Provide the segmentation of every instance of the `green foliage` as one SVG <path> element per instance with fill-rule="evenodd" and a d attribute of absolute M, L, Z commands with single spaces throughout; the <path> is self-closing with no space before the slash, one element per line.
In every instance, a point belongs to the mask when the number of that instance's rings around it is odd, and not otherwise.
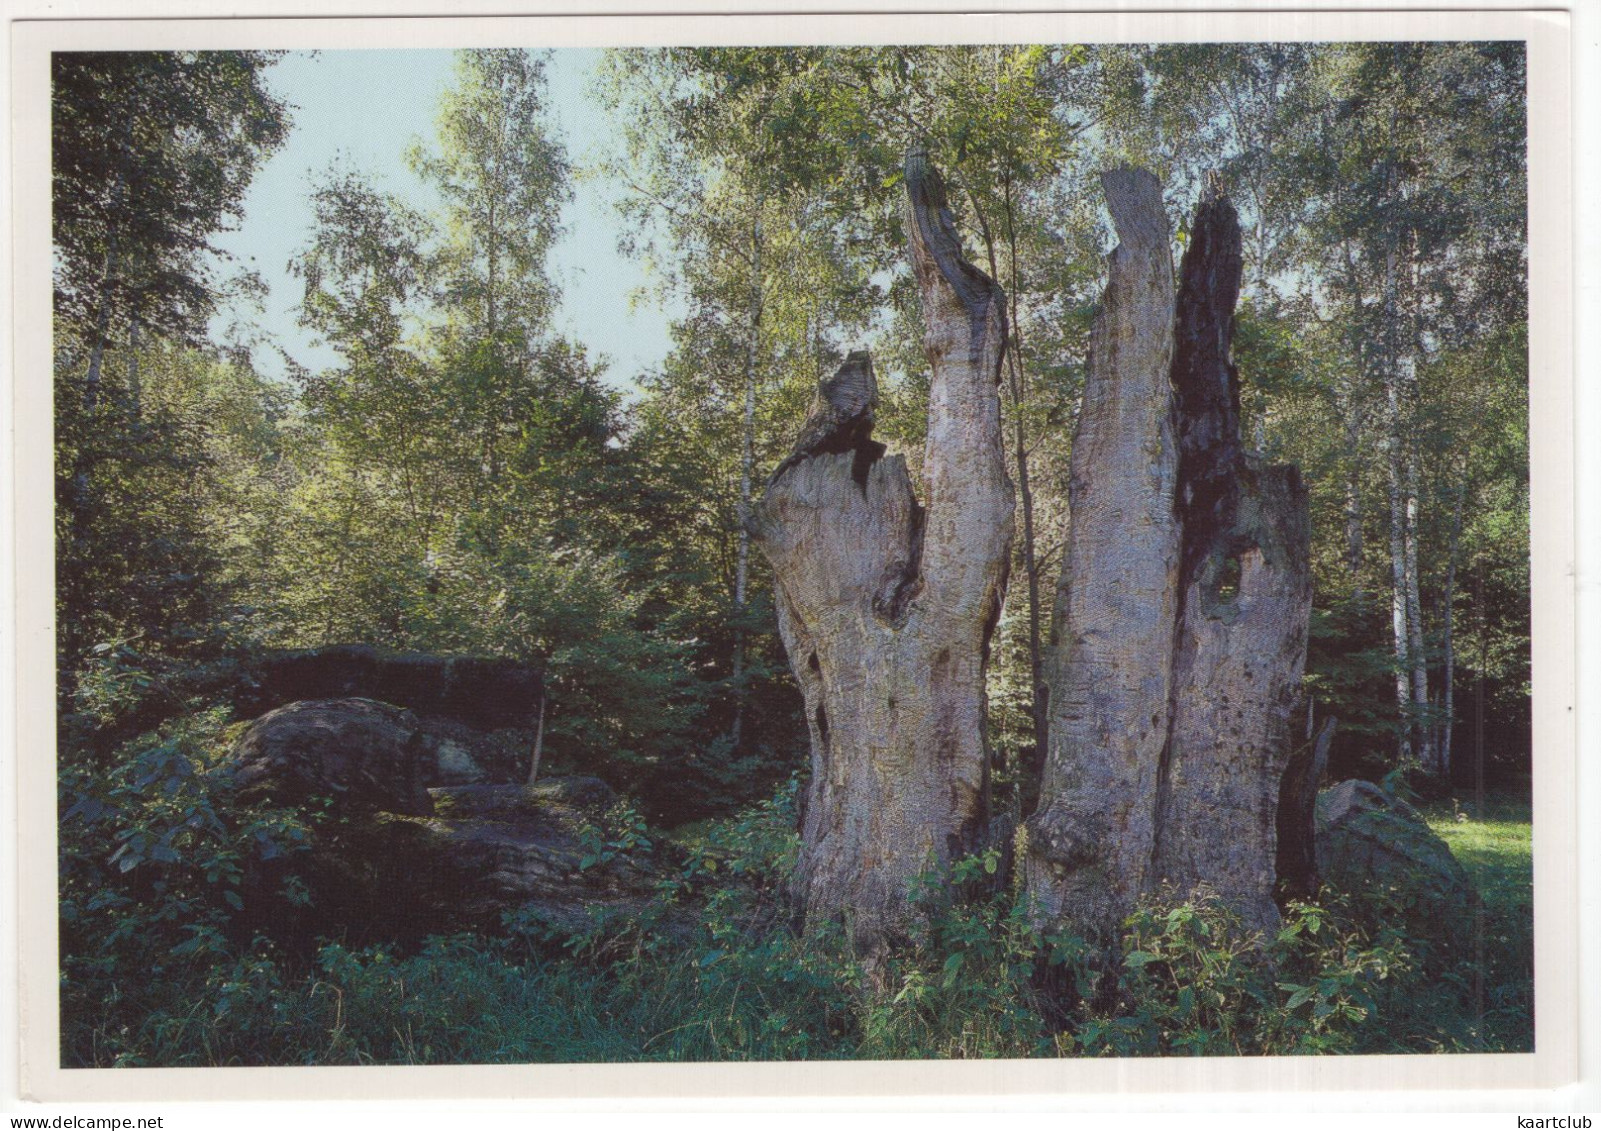
<path fill-rule="evenodd" d="M 141 1062 L 143 1042 L 173 1023 L 171 988 L 213 978 L 218 968 L 233 962 L 232 927 L 249 898 L 294 903 L 304 897 L 290 872 L 278 892 L 251 890 L 247 877 L 263 863 L 290 859 L 309 844 L 309 816 L 298 811 L 239 805 L 227 775 L 215 769 L 228 732 L 222 711 L 192 713 L 117 750 L 110 769 L 64 760 L 59 777 L 60 833 L 59 912 L 61 925 L 63 1040 L 67 1058 L 121 1064 Z M 256 919 L 271 919 L 272 907 L 250 907 Z"/>
<path fill-rule="evenodd" d="M 247 187 L 257 166 L 281 143 L 288 131 L 287 106 L 267 89 L 264 73 L 277 54 L 251 51 L 147 52 L 57 52 L 51 56 L 52 216 L 56 316 L 93 347 L 121 337 L 131 323 L 190 340 L 200 337 L 218 296 L 210 258 L 215 234 L 240 216 Z"/>
<path fill-rule="evenodd" d="M 595 914 L 584 928 L 555 924 L 532 910 L 508 914 L 500 934 L 428 939 L 416 949 L 324 943 L 307 966 L 262 937 L 230 929 L 229 869 L 267 844 L 293 852 L 296 824 L 271 814 L 231 819 L 211 778 L 173 771 L 175 759 L 196 759 L 214 736 L 192 735 L 149 746 L 99 797 L 106 813 L 72 817 L 74 883 L 64 891 L 64 1053 L 71 1064 L 403 1064 L 1064 1056 L 1262 1055 L 1529 1048 L 1532 998 L 1526 807 L 1488 824 L 1437 812 L 1434 827 L 1457 840 L 1486 890 L 1485 959 L 1425 977 L 1417 957 L 1426 941 L 1400 937 L 1381 898 L 1323 896 L 1323 903 L 1292 903 L 1273 938 L 1253 938 L 1225 906 L 1204 893 L 1182 902 L 1147 901 L 1130 919 L 1117 954 L 1103 957 L 1075 937 L 1042 935 L 993 851 L 962 859 L 923 885 L 921 926 L 871 975 L 854 960 L 840 932 L 798 933 L 785 892 L 795 859 L 795 782 L 742 813 L 663 836 L 623 805 L 593 827 L 594 851 L 673 863 L 653 900 L 642 908 Z M 198 825 L 178 815 L 209 789 Z M 132 885 L 157 873 L 168 881 L 160 893 Z M 160 844 L 172 845 L 178 861 L 156 859 Z M 135 845 L 111 865 L 112 843 Z"/>
<path fill-rule="evenodd" d="M 1381 982 L 1410 969 L 1403 941 L 1388 931 L 1374 938 L 1319 905 L 1294 902 L 1274 937 L 1266 941 L 1244 930 L 1237 916 L 1215 896 L 1200 893 L 1175 907 L 1147 902 L 1128 921 L 1117 988 L 1125 1006 L 1109 1017 L 1092 1014 L 1059 1043 L 1089 1055 L 1284 1055 L 1354 1051 L 1365 1021 L 1377 1012 Z"/>
<path fill-rule="evenodd" d="M 1248 269 L 1235 346 L 1248 444 L 1300 466 L 1311 488 L 1317 594 L 1306 685 L 1317 717 L 1338 716 L 1337 771 L 1404 778 L 1399 739 L 1447 736 L 1474 691 L 1491 768 L 1516 768 L 1528 753 L 1529 531 L 1523 61 L 1519 44 L 1446 44 L 698 48 L 610 55 L 628 242 L 682 306 L 672 354 L 627 406 L 583 346 L 555 336 L 546 259 L 574 171 L 548 125 L 543 61 L 523 51 L 463 52 L 433 141 L 407 155 L 444 204 L 426 215 L 341 168 L 312 189 L 316 229 L 297 261 L 304 323 L 338 353 L 335 366 L 271 383 L 229 344 L 194 346 L 222 292 L 206 253 L 288 125 L 262 53 L 59 54 L 53 65 L 63 1054 L 73 1064 L 433 1063 L 475 1061 L 1188 1054 L 1527 1049 L 1533 1037 L 1526 821 L 1435 816 L 1485 892 L 1464 950 L 1381 890 L 1292 907 L 1275 938 L 1253 941 L 1215 900 L 1141 907 L 1116 957 L 1038 931 L 994 853 L 967 858 L 930 886 L 914 936 L 869 972 L 836 933 L 800 934 L 787 890 L 796 852 L 794 782 L 775 800 L 669 838 L 646 821 L 730 813 L 800 765 L 806 737 L 759 554 L 740 593 L 741 505 L 785 452 L 816 384 L 851 346 L 872 344 L 883 388 L 879 433 L 919 467 L 929 383 L 899 214 L 901 155 L 921 142 L 949 177 L 955 223 L 1008 293 L 1012 359 L 1002 376 L 1009 467 L 1030 476 L 1036 547 L 1019 549 L 989 677 L 998 804 L 1031 805 L 1033 678 L 1026 581 L 1049 593 L 1061 552 L 1071 437 L 1107 237 L 1092 177 L 1116 158 L 1150 162 L 1163 173 L 1179 231 L 1204 169 L 1220 169 L 1243 215 Z M 614 778 L 641 799 L 585 829 L 583 863 L 635 860 L 669 872 L 655 901 L 574 927 L 513 914 L 501 934 L 286 954 L 256 929 L 307 896 L 292 864 L 318 815 L 240 806 L 213 763 L 230 735 L 221 702 L 236 655 L 254 645 L 357 641 L 532 659 L 546 669 L 548 759 Z M 1431 700 L 1397 705 L 1390 524 L 1408 495 Z M 1457 673 L 1454 703 L 1438 691 L 1448 661 Z"/>
<path fill-rule="evenodd" d="M 577 833 L 582 854 L 578 866 L 583 870 L 636 854 L 649 854 L 653 846 L 645 819 L 629 802 L 619 802 L 604 814 L 601 826 L 587 822 L 580 826 Z"/>

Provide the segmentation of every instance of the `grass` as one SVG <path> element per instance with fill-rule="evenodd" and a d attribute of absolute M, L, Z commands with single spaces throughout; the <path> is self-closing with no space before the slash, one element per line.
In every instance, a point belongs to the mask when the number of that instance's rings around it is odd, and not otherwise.
<path fill-rule="evenodd" d="M 1497 1051 L 1530 1051 L 1533 1047 L 1533 915 L 1532 808 L 1528 797 L 1488 794 L 1481 814 L 1476 805 L 1455 800 L 1437 803 L 1424 809 L 1425 818 L 1469 874 L 1482 900 L 1476 914 L 1473 959 L 1467 971 L 1473 1026 L 1486 1049 Z"/>
<path fill-rule="evenodd" d="M 1487 796 L 1482 816 L 1476 812 L 1476 805 L 1454 802 L 1430 807 L 1424 814 L 1432 829 L 1447 842 L 1453 854 L 1470 874 L 1488 909 L 1500 914 L 1528 916 L 1532 911 L 1532 811 L 1528 799 Z"/>

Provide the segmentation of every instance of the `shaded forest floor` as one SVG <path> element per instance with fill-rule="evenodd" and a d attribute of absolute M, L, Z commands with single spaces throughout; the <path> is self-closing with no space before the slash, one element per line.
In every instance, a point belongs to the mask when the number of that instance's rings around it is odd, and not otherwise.
<path fill-rule="evenodd" d="M 1014 891 L 995 881 L 992 856 L 960 861 L 952 884 L 930 889 L 928 927 L 888 963 L 882 993 L 871 993 L 840 940 L 798 935 L 783 892 L 795 851 L 793 791 L 727 819 L 701 822 L 669 834 L 687 861 L 661 884 L 655 910 L 602 918 L 577 933 L 526 915 L 507 916 L 500 933 L 428 938 L 420 947 L 322 945 L 314 954 L 289 955 L 265 940 L 157 952 L 126 936 L 97 955 L 68 956 L 63 981 L 63 1058 L 68 1065 L 407 1064 L 1523 1051 L 1532 1047 L 1531 823 L 1528 802 L 1497 796 L 1482 820 L 1459 816 L 1448 801 L 1425 811 L 1484 895 L 1469 948 L 1397 934 L 1398 909 L 1373 893 L 1292 906 L 1279 937 L 1257 947 L 1236 938 L 1227 911 L 1204 900 L 1145 908 L 1130 921 L 1113 993 L 1087 1002 L 1076 990 L 1098 984 L 1097 958 L 1078 940 L 1035 931 Z M 660 852 L 646 842 L 628 851 Z"/>
<path fill-rule="evenodd" d="M 1512 1050 L 1533 1050 L 1533 901 L 1532 806 L 1528 797 L 1488 793 L 1482 815 L 1472 801 L 1439 803 L 1423 810 L 1427 821 L 1470 875 L 1482 901 L 1479 921 L 1475 923 L 1475 967 L 1482 963 L 1483 977 L 1473 988 L 1483 1010 L 1483 1034 L 1488 1047 Z"/>

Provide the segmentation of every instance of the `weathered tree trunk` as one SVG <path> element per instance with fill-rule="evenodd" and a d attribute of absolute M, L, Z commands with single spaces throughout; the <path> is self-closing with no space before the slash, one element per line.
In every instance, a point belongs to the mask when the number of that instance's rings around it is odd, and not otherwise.
<path fill-rule="evenodd" d="M 1092 355 L 1073 455 L 1069 557 L 1059 586 L 1050 753 L 1041 811 L 1030 825 L 1027 884 L 1042 913 L 1108 943 L 1139 896 L 1168 885 L 1182 898 L 1204 884 L 1230 902 L 1252 928 L 1273 923 L 1279 786 L 1288 754 L 1289 719 L 1304 664 L 1311 594 L 1307 497 L 1295 468 L 1262 465 L 1241 447 L 1238 379 L 1228 358 L 1242 265 L 1238 219 L 1227 200 L 1209 190 L 1195 218 L 1175 308 L 1167 225 L 1158 182 L 1146 172 L 1118 172 L 1102 178 L 1120 239 L 1092 339 Z"/>
<path fill-rule="evenodd" d="M 1240 229 L 1232 204 L 1209 191 L 1199 207 L 1184 258 L 1176 313 L 1173 376 L 1180 451 L 1177 509 L 1182 527 L 1181 595 L 1168 741 L 1161 767 L 1154 880 L 1186 893 L 1204 883 L 1233 906 L 1251 928 L 1277 923 L 1275 841 L 1279 785 L 1289 753 L 1290 718 L 1304 668 L 1312 594 L 1308 497 L 1295 466 L 1265 466 L 1240 448 L 1239 378 L 1230 360 L 1233 316 L 1242 270 Z"/>
<path fill-rule="evenodd" d="M 1167 221 L 1160 185 L 1149 172 L 1124 169 L 1103 174 L 1102 181 L 1120 242 L 1110 257 L 1110 279 L 1092 329 L 1089 367 L 1070 464 L 1068 545 L 1053 615 L 1049 745 L 1038 810 L 1028 825 L 1027 888 L 1048 920 L 1070 917 L 1090 931 L 1113 931 L 1144 886 L 1155 844 L 1157 778 L 1167 738 L 1181 533 L 1174 507 L 1177 462 L 1170 381 L 1174 287 Z"/>
<path fill-rule="evenodd" d="M 987 825 L 988 759 L 984 738 L 986 654 L 1003 598 L 1013 523 L 1013 495 L 1004 467 L 997 388 L 1005 343 L 1004 298 L 997 284 L 963 259 L 940 179 L 921 153 L 907 157 L 908 229 L 926 326 L 925 348 L 932 372 L 924 486 L 927 508 L 918 506 L 904 460 L 871 439 L 876 387 L 868 355 L 856 352 L 824 383 L 795 451 L 775 472 L 750 522 L 772 566 L 780 632 L 805 700 L 813 763 L 796 882 L 809 927 L 843 918 L 860 951 L 871 957 L 909 926 L 915 913 L 909 888 L 915 877 L 979 846 Z"/>

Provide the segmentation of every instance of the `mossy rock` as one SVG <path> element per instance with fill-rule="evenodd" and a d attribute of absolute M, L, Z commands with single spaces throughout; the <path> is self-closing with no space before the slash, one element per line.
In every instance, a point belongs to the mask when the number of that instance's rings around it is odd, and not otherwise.
<path fill-rule="evenodd" d="M 1478 898 L 1468 875 L 1443 840 L 1434 833 L 1416 810 L 1368 781 L 1347 780 L 1319 793 L 1316 805 L 1316 852 L 1318 868 L 1323 884 L 1351 898 L 1373 928 L 1388 923 L 1402 930 L 1409 937 L 1451 954 L 1470 944 Z"/>

